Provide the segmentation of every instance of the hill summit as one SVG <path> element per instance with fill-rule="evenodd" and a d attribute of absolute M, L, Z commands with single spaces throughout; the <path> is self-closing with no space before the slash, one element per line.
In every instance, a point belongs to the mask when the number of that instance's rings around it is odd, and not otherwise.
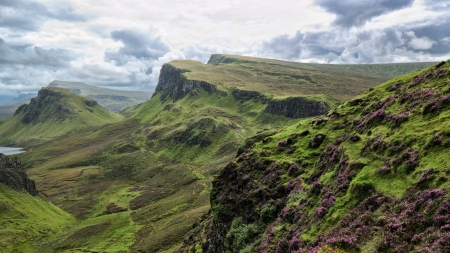
<path fill-rule="evenodd" d="M 37 97 L 32 99 L 28 105 L 23 105 L 18 108 L 13 116 L 5 121 L 0 123 L 0 141 L 18 145 L 26 143 L 47 141 L 66 134 L 83 131 L 94 127 L 98 127 L 106 124 L 120 121 L 123 117 L 117 114 L 111 112 L 98 105 L 96 101 L 86 98 L 77 95 L 64 89 L 49 87 L 45 87 L 40 90 Z"/>

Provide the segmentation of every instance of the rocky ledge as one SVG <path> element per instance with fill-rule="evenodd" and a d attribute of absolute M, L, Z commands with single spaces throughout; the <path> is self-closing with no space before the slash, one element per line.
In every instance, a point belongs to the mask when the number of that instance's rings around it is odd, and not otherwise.
<path fill-rule="evenodd" d="M 161 70 L 158 84 L 155 90 L 154 96 L 159 93 L 161 93 L 161 100 L 164 101 L 167 99 L 170 99 L 174 102 L 184 97 L 192 91 L 199 88 L 203 88 L 207 92 L 211 94 L 214 93 L 220 93 L 226 96 L 227 92 L 219 91 L 216 86 L 203 81 L 192 80 L 188 80 L 183 74 L 184 70 L 176 68 L 169 64 L 164 64 Z"/>
<path fill-rule="evenodd" d="M 35 182 L 29 179 L 22 167 L 21 162 L 16 156 L 11 158 L 0 153 L 0 182 L 8 186 L 13 189 L 18 190 L 24 190 L 33 196 L 37 196 L 38 192 L 35 186 Z"/>

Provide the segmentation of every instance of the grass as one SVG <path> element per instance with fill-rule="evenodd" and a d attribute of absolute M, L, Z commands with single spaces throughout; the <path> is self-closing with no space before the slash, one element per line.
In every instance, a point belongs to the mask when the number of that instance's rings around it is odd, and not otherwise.
<path fill-rule="evenodd" d="M 34 252 L 41 248 L 45 248 L 52 239 L 70 229 L 75 223 L 75 219 L 69 214 L 63 211 L 49 202 L 39 197 L 34 197 L 25 192 L 15 191 L 0 183 L 0 246 L 4 252 Z"/>

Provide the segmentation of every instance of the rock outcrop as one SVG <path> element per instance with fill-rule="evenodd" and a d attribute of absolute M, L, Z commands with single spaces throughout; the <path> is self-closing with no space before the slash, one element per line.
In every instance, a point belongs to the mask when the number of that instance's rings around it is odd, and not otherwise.
<path fill-rule="evenodd" d="M 290 97 L 282 100 L 274 100 L 270 101 L 265 109 L 265 112 L 273 114 L 282 115 L 292 118 L 300 118 L 318 116 L 327 113 L 331 106 L 326 102 L 310 100 L 300 97 Z"/>
<path fill-rule="evenodd" d="M 23 113 L 22 124 L 28 124 L 32 123 L 35 124 L 39 122 L 44 121 L 52 117 L 54 117 L 60 120 L 64 120 L 69 117 L 73 114 L 70 109 L 63 107 L 59 101 L 63 98 L 69 96 L 57 91 L 50 89 L 44 89 L 39 90 L 37 98 L 32 98 L 30 104 L 20 106 L 16 111 L 14 115 L 17 115 Z"/>
<path fill-rule="evenodd" d="M 21 161 L 16 157 L 10 158 L 0 153 L 0 182 L 8 186 L 13 189 L 18 190 L 24 190 L 33 196 L 37 196 L 38 192 L 35 186 L 35 182 L 32 180 L 30 180 L 25 172 L 22 168 Z"/>
<path fill-rule="evenodd" d="M 205 81 L 189 80 L 183 75 L 184 71 L 180 69 L 174 67 L 169 64 L 164 64 L 161 70 L 158 84 L 155 90 L 154 96 L 157 94 L 161 93 L 161 100 L 164 101 L 167 99 L 170 99 L 174 102 L 184 97 L 192 91 L 199 88 L 202 88 L 210 94 L 215 93 L 219 93 L 226 96 L 227 92 L 219 91 L 216 86 L 206 82 Z"/>

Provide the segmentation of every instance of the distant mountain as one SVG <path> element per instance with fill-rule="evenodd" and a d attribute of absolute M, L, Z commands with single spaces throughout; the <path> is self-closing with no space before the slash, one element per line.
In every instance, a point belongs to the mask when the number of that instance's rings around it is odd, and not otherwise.
<path fill-rule="evenodd" d="M 13 116 L 0 123 L 0 142 L 11 144 L 22 145 L 26 143 L 29 145 L 35 145 L 47 141 L 52 140 L 63 135 L 81 132 L 110 123 L 118 122 L 123 119 L 123 116 L 109 111 L 97 104 L 97 102 L 91 99 L 82 97 L 64 89 L 52 87 L 47 87 L 40 90 L 37 97 L 32 99 L 29 104 L 21 105 L 16 111 Z"/>
<path fill-rule="evenodd" d="M 81 96 L 87 97 L 95 100 L 102 106 L 111 111 L 115 112 L 119 112 L 129 107 L 131 107 L 146 101 L 150 99 L 152 92 L 138 91 L 130 91 L 116 90 L 89 85 L 81 82 L 75 82 L 59 81 L 55 80 L 48 85 L 50 87 L 56 87 L 65 89 L 70 91 Z"/>
<path fill-rule="evenodd" d="M 11 105 L 16 104 L 29 102 L 30 99 L 38 95 L 36 94 L 38 93 L 28 93 L 24 94 L 21 94 L 17 97 L 14 98 L 10 100 L 6 103 L 3 105 Z"/>

